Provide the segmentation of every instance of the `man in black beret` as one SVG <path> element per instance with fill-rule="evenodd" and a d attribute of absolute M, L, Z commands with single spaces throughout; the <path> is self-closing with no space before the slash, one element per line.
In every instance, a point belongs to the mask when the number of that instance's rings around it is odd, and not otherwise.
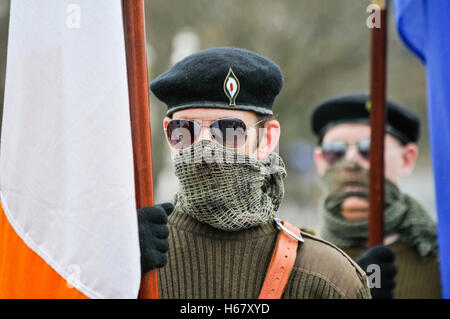
<path fill-rule="evenodd" d="M 168 110 L 163 122 L 179 185 L 174 197 L 173 210 L 169 218 L 169 243 L 168 264 L 159 270 L 160 294 L 162 298 L 371 298 L 366 275 L 354 261 L 334 246 L 325 241 L 303 233 L 286 222 L 282 223 L 275 217 L 284 195 L 283 181 L 286 171 L 282 159 L 274 152 L 280 136 L 280 124 L 273 116 L 273 104 L 283 85 L 283 77 L 280 69 L 274 62 L 253 52 L 237 48 L 223 47 L 201 51 L 182 60 L 152 82 L 150 88 L 157 98 L 167 104 Z M 140 220 L 141 247 L 147 246 L 145 220 Z"/>
<path fill-rule="evenodd" d="M 321 207 L 324 222 L 320 233 L 321 237 L 336 244 L 358 262 L 364 270 L 370 264 L 385 264 L 385 269 L 381 269 L 381 289 L 372 289 L 373 297 L 389 297 L 395 283 L 391 279 L 397 270 L 394 293 L 394 298 L 440 298 L 440 280 L 437 253 L 436 224 L 417 201 L 400 191 L 399 184 L 402 179 L 413 172 L 418 153 L 417 142 L 420 134 L 420 121 L 416 114 L 395 102 L 388 100 L 386 106 L 387 110 L 385 144 L 385 245 L 366 252 L 358 258 L 367 248 L 369 203 L 368 203 L 370 132 L 370 94 L 349 94 L 328 99 L 315 107 L 311 117 L 312 130 L 319 140 L 314 155 L 318 172 L 322 179 L 326 192 Z M 395 253 L 395 263 L 397 267 L 393 266 L 393 249 Z M 386 281 L 383 287 L 383 277 Z"/>

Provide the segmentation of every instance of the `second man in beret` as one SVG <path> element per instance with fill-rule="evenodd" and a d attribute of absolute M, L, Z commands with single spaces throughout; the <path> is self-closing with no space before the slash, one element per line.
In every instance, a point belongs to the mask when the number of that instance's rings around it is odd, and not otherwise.
<path fill-rule="evenodd" d="M 386 264 L 385 269 L 381 269 L 381 287 L 372 290 L 373 297 L 391 297 L 393 285 L 391 278 L 398 270 L 395 280 L 394 298 L 440 298 L 440 280 L 437 253 L 436 224 L 418 201 L 400 191 L 399 182 L 413 172 L 418 153 L 417 141 L 419 137 L 420 121 L 415 113 L 393 101 L 387 101 L 385 148 L 385 212 L 384 216 L 385 246 L 364 252 L 367 248 L 369 203 L 368 199 L 370 142 L 370 94 L 349 94 L 331 98 L 319 104 L 314 110 L 311 117 L 312 132 L 317 136 L 318 142 L 315 152 L 315 163 L 324 185 L 326 193 L 320 207 L 324 222 L 321 231 L 321 237 L 336 244 L 357 261 L 365 269 L 370 264 Z M 391 266 L 393 256 L 386 247 L 390 247 L 395 253 L 396 269 Z M 388 279 L 383 284 L 383 278 Z"/>

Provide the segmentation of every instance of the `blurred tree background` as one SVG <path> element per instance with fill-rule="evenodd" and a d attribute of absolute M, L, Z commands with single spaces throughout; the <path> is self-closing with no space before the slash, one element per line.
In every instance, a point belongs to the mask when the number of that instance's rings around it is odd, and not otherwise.
<path fill-rule="evenodd" d="M 285 87 L 275 102 L 274 110 L 283 130 L 278 151 L 287 164 L 286 196 L 279 215 L 299 225 L 319 228 L 320 218 L 317 209 L 321 194 L 320 182 L 313 163 L 312 152 L 316 142 L 310 131 L 309 114 L 316 103 L 331 96 L 351 92 L 367 92 L 369 88 L 370 52 L 370 30 L 365 23 L 370 14 L 367 10 L 370 0 L 244 0 L 213 1 L 209 0 L 145 0 L 148 48 L 149 76 L 151 81 L 185 56 L 202 49 L 219 46 L 232 46 L 248 49 L 270 58 L 280 66 L 284 74 Z M 414 174 L 406 179 L 402 186 L 404 190 L 419 199 L 435 217 L 434 188 L 429 150 L 426 101 L 426 85 L 424 67 L 405 48 L 397 35 L 391 9 L 389 22 L 388 83 L 389 97 L 411 108 L 419 114 L 423 124 L 419 160 Z M 177 185 L 162 128 L 162 120 L 167 108 L 151 94 L 151 114 L 155 185 L 155 202 L 171 200 Z M 3 101 L 9 1 L 1 0 L 0 7 L 0 97 Z"/>

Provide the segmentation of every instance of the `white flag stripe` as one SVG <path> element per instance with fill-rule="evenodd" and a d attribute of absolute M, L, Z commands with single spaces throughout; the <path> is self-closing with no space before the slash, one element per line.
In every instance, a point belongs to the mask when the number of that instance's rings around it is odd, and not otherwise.
<path fill-rule="evenodd" d="M 26 243 L 67 280 L 74 265 L 80 266 L 80 281 L 70 283 L 90 298 L 137 298 L 140 280 L 140 264 L 135 202 L 131 135 L 121 0 L 39 0 L 12 0 L 11 8 L 0 166 L 0 179 L 1 199 L 9 221 Z"/>

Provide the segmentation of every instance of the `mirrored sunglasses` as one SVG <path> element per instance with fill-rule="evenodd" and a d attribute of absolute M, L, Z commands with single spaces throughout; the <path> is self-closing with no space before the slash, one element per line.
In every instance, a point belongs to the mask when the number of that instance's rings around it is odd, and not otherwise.
<path fill-rule="evenodd" d="M 339 161 L 344 158 L 349 148 L 349 145 L 356 145 L 359 155 L 364 159 L 368 161 L 370 160 L 370 139 L 359 140 L 357 143 L 348 143 L 344 141 L 335 141 L 323 143 L 321 146 L 323 156 L 327 163 L 331 165 Z"/>
<path fill-rule="evenodd" d="M 208 127 L 211 138 L 218 143 L 229 148 L 238 148 L 244 145 L 247 139 L 247 126 L 243 120 L 236 118 L 225 118 L 223 119 L 217 119 L 208 125 L 202 125 L 195 120 L 175 119 L 168 122 L 165 130 L 167 138 L 171 146 L 177 149 L 183 149 L 191 146 L 197 142 L 202 127 Z M 254 127 L 263 121 L 259 121 L 250 127 Z"/>

